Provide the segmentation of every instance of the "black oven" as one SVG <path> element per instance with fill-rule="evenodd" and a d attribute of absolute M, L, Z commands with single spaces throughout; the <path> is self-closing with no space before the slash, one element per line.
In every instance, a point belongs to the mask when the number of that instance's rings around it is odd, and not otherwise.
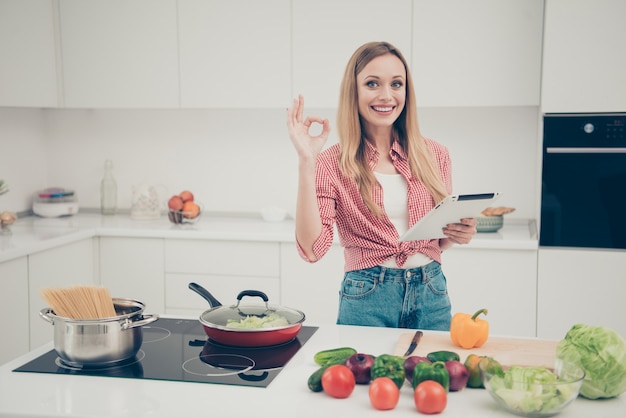
<path fill-rule="evenodd" d="M 543 154 L 540 234 L 540 246 L 615 249 L 626 249 L 626 113 L 588 114 L 545 114 L 543 122 Z"/>

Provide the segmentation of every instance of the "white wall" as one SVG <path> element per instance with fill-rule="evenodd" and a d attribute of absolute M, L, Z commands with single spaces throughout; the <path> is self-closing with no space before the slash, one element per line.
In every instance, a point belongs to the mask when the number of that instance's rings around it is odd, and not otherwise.
<path fill-rule="evenodd" d="M 82 208 L 99 208 L 99 187 L 105 159 L 112 158 L 119 191 L 119 207 L 130 208 L 133 186 L 144 182 L 163 186 L 163 200 L 184 189 L 192 190 L 209 211 L 254 212 L 271 203 L 292 210 L 295 201 L 297 165 L 295 153 L 287 135 L 284 109 L 262 110 L 44 110 L 0 108 L 0 175 L 11 187 L 11 193 L 0 197 L 0 210 L 24 211 L 30 209 L 30 198 L 35 190 L 55 185 L 76 190 Z M 455 192 L 481 192 L 497 190 L 504 192 L 499 204 L 516 207 L 513 217 L 535 219 L 539 193 L 536 189 L 538 169 L 538 107 L 505 107 L 501 108 L 420 108 L 420 124 L 424 134 L 447 145 L 452 153 Z M 329 118 L 334 125 L 335 113 L 333 109 L 308 111 Z M 328 143 L 337 142 L 334 134 Z"/>
<path fill-rule="evenodd" d="M 43 110 L 35 109 L 0 108 L 0 177 L 9 185 L 9 193 L 0 196 L 0 212 L 7 210 L 15 212 L 23 211 L 30 208 L 33 192 L 44 187 L 46 183 L 48 157 L 46 153 L 46 138 L 43 121 Z"/>

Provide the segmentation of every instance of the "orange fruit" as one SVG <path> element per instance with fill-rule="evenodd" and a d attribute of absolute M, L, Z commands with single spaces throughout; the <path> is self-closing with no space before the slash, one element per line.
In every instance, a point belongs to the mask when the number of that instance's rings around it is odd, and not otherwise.
<path fill-rule="evenodd" d="M 183 214 L 183 216 L 186 218 L 192 219 L 197 217 L 200 213 L 200 207 L 193 201 L 185 201 L 182 208 Z"/>

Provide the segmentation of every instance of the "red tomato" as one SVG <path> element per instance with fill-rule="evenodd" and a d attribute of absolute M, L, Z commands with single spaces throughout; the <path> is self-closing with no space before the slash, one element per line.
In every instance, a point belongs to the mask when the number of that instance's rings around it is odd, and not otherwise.
<path fill-rule="evenodd" d="M 336 364 L 338 365 L 333 365 L 327 368 L 322 375 L 321 381 L 323 390 L 329 395 L 336 398 L 346 398 L 351 395 L 356 385 L 354 374 L 348 367 L 342 364 Z"/>
<path fill-rule="evenodd" d="M 396 384 L 389 377 L 380 377 L 375 379 L 370 383 L 369 390 L 369 398 L 372 405 L 375 409 L 382 410 L 390 410 L 395 408 L 399 401 L 400 391 Z"/>
<path fill-rule="evenodd" d="M 431 380 L 426 380 L 420 383 L 419 383 L 414 392 L 414 399 L 417 410 L 421 413 L 426 414 L 437 414 L 442 412 L 445 408 L 447 404 L 447 394 L 444 387 L 438 382 Z"/>

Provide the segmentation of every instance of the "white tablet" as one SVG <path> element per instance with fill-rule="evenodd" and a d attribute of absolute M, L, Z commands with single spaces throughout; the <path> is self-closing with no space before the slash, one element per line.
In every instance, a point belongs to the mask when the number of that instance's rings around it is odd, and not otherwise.
<path fill-rule="evenodd" d="M 398 239 L 401 241 L 408 241 L 428 239 L 444 238 L 446 236 L 441 232 L 445 226 L 452 223 L 459 223 L 460 219 L 465 218 L 473 218 L 479 215 L 483 210 L 492 205 L 493 202 L 500 197 L 500 192 L 494 193 L 468 194 L 452 195 L 448 196 L 437 205 Z"/>

